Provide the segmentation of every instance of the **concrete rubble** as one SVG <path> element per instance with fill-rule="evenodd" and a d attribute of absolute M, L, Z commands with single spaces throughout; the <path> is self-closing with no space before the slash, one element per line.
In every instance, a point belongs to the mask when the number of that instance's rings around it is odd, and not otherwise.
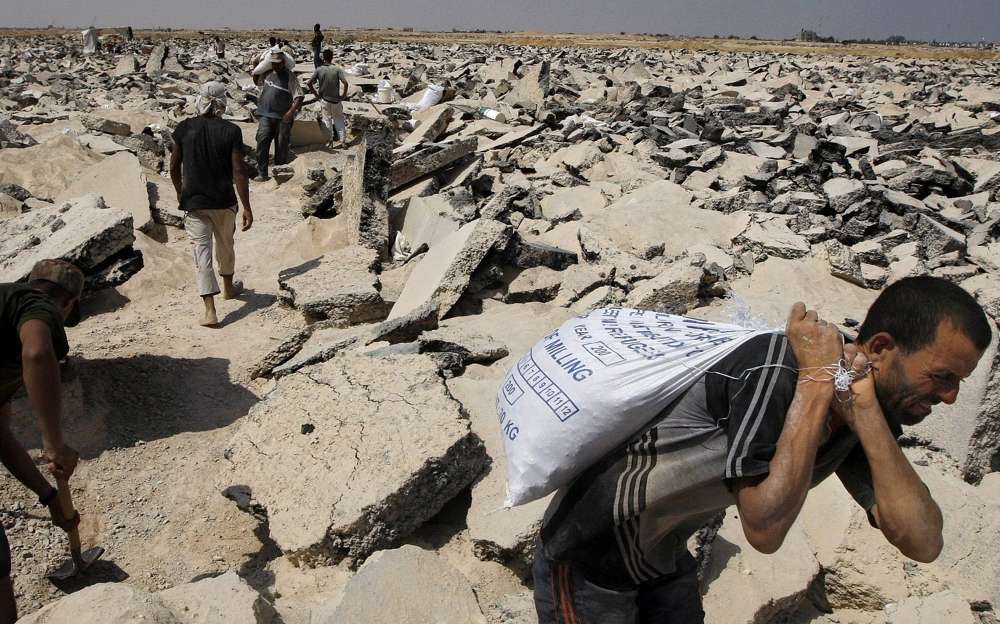
<path fill-rule="evenodd" d="M 394 545 L 422 524 L 477 477 L 488 460 L 481 442 L 470 428 L 459 404 L 448 394 L 436 365 L 425 355 L 378 357 L 349 355 L 301 369 L 278 380 L 276 386 L 241 422 L 225 454 L 232 467 L 232 483 L 249 488 L 255 502 L 267 510 L 271 537 L 282 551 L 302 563 L 315 565 L 348 557 L 358 563 L 377 551 Z M 319 481 L 328 485 L 317 490 Z"/>
<path fill-rule="evenodd" d="M 832 48 L 825 56 L 638 48 L 541 48 L 503 43 L 352 42 L 339 37 L 331 43 L 338 63 L 353 70 L 346 109 L 351 147 L 328 149 L 313 106 L 297 119 L 293 162 L 273 169 L 274 181 L 251 187 L 273 201 L 257 218 L 336 229 L 336 236 L 286 239 L 293 253 L 268 261 L 267 277 L 287 320 L 245 370 L 261 400 L 231 426 L 224 479 L 241 509 L 252 511 L 274 549 L 301 569 L 339 570 L 346 583 L 301 622 L 522 622 L 534 542 L 548 500 L 505 510 L 503 446 L 493 402 L 503 375 L 533 343 L 571 316 L 604 306 L 625 306 L 781 327 L 791 301 L 804 300 L 850 334 L 882 287 L 905 276 L 931 274 L 950 280 L 973 292 L 996 322 L 1000 317 L 1000 61 L 849 57 Z M 244 132 L 248 166 L 255 164 L 253 116 L 259 91 L 246 73 L 260 41 L 232 40 L 222 61 L 201 40 L 166 36 L 86 59 L 62 40 L 37 38 L 33 44 L 52 51 L 0 66 L 0 281 L 23 280 L 37 258 L 66 257 L 84 268 L 91 290 L 121 283 L 143 266 L 134 244 L 175 246 L 184 222 L 169 181 L 170 131 L 192 112 L 199 83 L 212 77 L 228 85 L 230 118 Z M 1000 361 L 996 337 L 978 369 L 964 384 L 959 400 L 903 433 L 906 450 L 945 512 L 945 552 L 933 564 L 914 564 L 888 545 L 834 479 L 815 488 L 783 548 L 772 557 L 758 554 L 746 543 L 733 508 L 701 549 L 703 594 L 709 623 L 996 622 L 1000 556 L 987 537 L 996 534 L 1000 491 Z M 96 585 L 51 604 L 24 621 L 270 622 L 271 604 L 232 573 L 155 594 L 128 585 Z M 501 574 L 513 575 L 516 588 L 488 600 L 518 615 L 493 618 L 476 574 Z M 456 530 L 430 552 L 405 544 L 442 517 L 452 517 Z M 301 80 L 312 72 L 308 48 L 292 42 Z M 383 75 L 401 98 L 391 105 L 374 102 Z M 422 111 L 417 104 L 433 85 L 442 99 Z M 461 549 L 474 560 L 453 566 L 448 549 Z"/>
<path fill-rule="evenodd" d="M 85 274 L 92 288 L 117 285 L 142 268 L 142 255 L 131 247 L 135 239 L 132 217 L 127 210 L 108 207 L 100 196 L 89 194 L 68 202 L 30 210 L 17 216 L 0 221 L 0 282 L 26 281 L 34 264 L 40 259 L 59 258 L 75 263 Z"/>
<path fill-rule="evenodd" d="M 123 583 L 102 583 L 90 586 L 19 620 L 28 624 L 131 624 L 138 622 L 153 624 L 220 624 L 224 622 L 238 622 L 248 624 L 272 624 L 278 621 L 273 606 L 234 572 L 229 572 L 219 576 L 177 586 L 158 593 L 150 593 Z"/>
<path fill-rule="evenodd" d="M 386 315 L 388 308 L 379 293 L 380 284 L 376 271 L 379 265 L 377 251 L 364 247 L 351 246 L 325 255 L 315 260 L 285 269 L 279 273 L 278 278 L 281 299 L 299 310 L 310 320 L 328 320 L 347 325 L 382 320 Z"/>
<path fill-rule="evenodd" d="M 320 624 L 366 624 L 372 622 L 392 621 L 402 624 L 418 624 L 432 621 L 439 624 L 487 624 L 469 582 L 461 573 L 435 554 L 413 546 L 404 546 L 398 549 L 381 551 L 368 560 L 346 586 L 343 596 L 332 617 Z"/>

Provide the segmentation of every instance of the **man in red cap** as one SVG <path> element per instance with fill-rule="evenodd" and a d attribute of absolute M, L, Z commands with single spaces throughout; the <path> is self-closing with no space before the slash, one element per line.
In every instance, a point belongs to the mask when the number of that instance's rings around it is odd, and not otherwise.
<path fill-rule="evenodd" d="M 75 325 L 79 320 L 79 300 L 84 284 L 84 275 L 75 265 L 61 260 L 42 260 L 35 265 L 26 284 L 0 284 L 0 460 L 10 473 L 38 496 L 40 504 L 48 507 L 54 524 L 67 531 L 79 524 L 79 515 L 68 521 L 59 502 L 58 492 L 40 472 L 10 429 L 11 412 L 10 402 L 17 390 L 23 384 L 42 433 L 44 459 L 51 474 L 59 479 L 68 480 L 79 461 L 77 452 L 63 442 L 60 419 L 62 410 L 59 361 L 67 355 L 69 349 L 64 327 Z M 6 536 L 0 525 L 0 624 L 11 623 L 18 619 L 11 577 L 11 556 Z"/>

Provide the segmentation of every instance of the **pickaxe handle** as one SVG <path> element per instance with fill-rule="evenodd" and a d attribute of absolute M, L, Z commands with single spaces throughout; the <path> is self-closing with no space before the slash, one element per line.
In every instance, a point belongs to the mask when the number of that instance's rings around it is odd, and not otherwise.
<path fill-rule="evenodd" d="M 68 520 L 76 516 L 76 511 L 73 504 L 70 487 L 67 481 L 61 479 L 57 479 L 57 484 L 58 496 L 63 512 Z M 78 528 L 74 528 L 68 534 L 70 546 L 71 554 L 74 560 L 78 562 L 81 560 L 81 543 Z"/>

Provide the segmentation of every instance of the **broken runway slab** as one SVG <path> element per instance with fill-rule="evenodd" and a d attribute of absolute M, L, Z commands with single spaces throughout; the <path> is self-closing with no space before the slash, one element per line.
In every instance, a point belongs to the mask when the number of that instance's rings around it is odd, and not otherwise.
<path fill-rule="evenodd" d="M 267 510 L 271 537 L 281 550 L 297 561 L 311 565 L 324 564 L 347 557 L 359 563 L 377 550 L 392 546 L 436 513 L 481 473 L 488 460 L 482 443 L 472 431 L 460 405 L 448 393 L 435 363 L 425 355 L 407 355 L 382 358 L 347 354 L 283 377 L 263 401 L 254 406 L 239 426 L 225 455 L 232 464 L 232 484 L 249 486 L 254 500 Z"/>

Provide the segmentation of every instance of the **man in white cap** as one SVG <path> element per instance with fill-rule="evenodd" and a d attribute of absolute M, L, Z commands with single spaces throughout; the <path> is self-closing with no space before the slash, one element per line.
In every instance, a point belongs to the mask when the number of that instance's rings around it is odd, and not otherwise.
<path fill-rule="evenodd" d="M 259 124 L 256 136 L 257 144 L 258 181 L 269 180 L 268 171 L 271 143 L 275 142 L 275 165 L 288 163 L 291 129 L 296 115 L 302 104 L 304 97 L 297 77 L 290 69 L 290 55 L 280 50 L 275 50 L 271 56 L 271 67 L 261 75 L 261 91 L 256 112 Z"/>
<path fill-rule="evenodd" d="M 249 199 L 249 186 L 243 163 L 243 146 L 242 133 L 236 125 L 220 118 L 227 108 L 225 85 L 215 81 L 204 84 L 196 103 L 198 115 L 181 122 L 174 131 L 171 158 L 171 176 L 181 210 L 186 211 L 185 228 L 194 242 L 194 255 L 199 292 L 204 302 L 204 316 L 199 323 L 205 327 L 219 324 L 213 297 L 221 292 L 214 273 L 212 257 L 214 237 L 216 258 L 219 264 L 219 274 L 223 279 L 223 299 L 234 299 L 242 289 L 242 284 L 234 282 L 235 264 L 234 236 L 236 227 L 237 195 L 243 207 L 242 230 L 248 231 L 254 221 Z"/>

